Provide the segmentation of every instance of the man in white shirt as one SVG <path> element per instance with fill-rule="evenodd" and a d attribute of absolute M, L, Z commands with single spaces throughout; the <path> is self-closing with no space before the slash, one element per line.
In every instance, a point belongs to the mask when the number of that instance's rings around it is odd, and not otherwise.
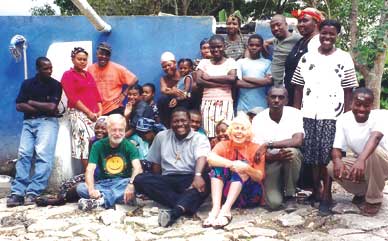
<path fill-rule="evenodd" d="M 267 145 L 266 162 L 266 167 L 265 171 L 266 175 L 264 182 L 266 202 L 270 209 L 279 209 L 282 205 L 283 199 L 287 202 L 292 200 L 296 190 L 296 184 L 298 180 L 301 165 L 302 155 L 298 148 L 302 145 L 304 133 L 303 124 L 303 119 L 300 110 L 287 106 L 288 98 L 287 90 L 282 85 L 274 85 L 269 91 L 267 96 L 268 108 L 257 115 L 253 120 L 252 126 L 254 135 L 253 142 Z"/>
<path fill-rule="evenodd" d="M 355 195 L 352 202 L 359 206 L 363 215 L 369 216 L 373 216 L 379 212 L 383 198 L 383 191 L 385 182 L 388 178 L 388 144 L 387 139 L 383 136 L 386 132 L 384 122 L 388 116 L 388 112 L 384 110 L 371 110 L 373 105 L 374 96 L 372 90 L 365 88 L 358 88 L 353 92 L 351 110 L 338 118 L 336 125 L 336 131 L 335 140 L 333 145 L 332 160 L 327 168 L 330 176 L 348 191 Z M 346 151 L 350 148 L 356 157 L 342 158 L 342 152 Z"/>

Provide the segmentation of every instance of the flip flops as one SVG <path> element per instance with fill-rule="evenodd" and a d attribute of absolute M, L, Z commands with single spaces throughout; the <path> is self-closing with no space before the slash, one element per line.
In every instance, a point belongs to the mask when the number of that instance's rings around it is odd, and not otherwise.
<path fill-rule="evenodd" d="M 213 228 L 216 229 L 223 229 L 223 228 L 231 223 L 233 217 L 231 214 L 230 216 L 224 215 L 220 216 L 220 214 L 217 219 L 223 218 L 221 219 L 226 220 L 226 222 L 221 224 L 213 225 Z"/>
<path fill-rule="evenodd" d="M 213 226 L 213 224 L 217 217 L 218 216 L 211 213 L 209 213 L 208 217 L 205 219 L 202 225 L 203 228 L 208 228 Z"/>

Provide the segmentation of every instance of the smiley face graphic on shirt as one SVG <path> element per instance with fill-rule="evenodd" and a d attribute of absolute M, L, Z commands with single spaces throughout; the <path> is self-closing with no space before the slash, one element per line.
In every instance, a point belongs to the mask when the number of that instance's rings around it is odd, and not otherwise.
<path fill-rule="evenodd" d="M 112 155 L 114 156 L 107 157 L 106 162 L 105 170 L 108 174 L 113 175 L 118 174 L 124 171 L 125 167 L 125 163 L 124 159 L 120 156 L 116 155 Z"/>

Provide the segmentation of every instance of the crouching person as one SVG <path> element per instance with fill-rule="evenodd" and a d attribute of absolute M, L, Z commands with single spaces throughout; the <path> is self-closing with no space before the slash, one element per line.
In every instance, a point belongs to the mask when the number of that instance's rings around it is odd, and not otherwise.
<path fill-rule="evenodd" d="M 328 167 L 328 171 L 330 176 L 348 191 L 355 195 L 352 202 L 360 207 L 362 215 L 373 216 L 377 214 L 381 206 L 385 182 L 388 178 L 388 144 L 384 132 L 387 113 L 385 110 L 371 110 L 373 104 L 374 96 L 371 90 L 366 88 L 359 88 L 354 91 L 353 95 L 351 108 L 352 110 L 339 117 L 336 124 L 336 131 L 335 140 L 333 145 L 332 160 Z M 356 154 L 356 158 L 342 158 L 342 151 L 346 151 L 348 147 Z"/>
<path fill-rule="evenodd" d="M 208 162 L 213 167 L 210 174 L 211 178 L 211 184 L 212 208 L 207 218 L 203 223 L 203 227 L 223 228 L 232 221 L 231 207 L 246 208 L 255 207 L 264 203 L 262 181 L 264 177 L 265 161 L 265 153 L 260 154 L 256 154 L 260 147 L 260 145 L 251 142 L 252 134 L 252 128 L 248 116 L 243 113 L 239 113 L 232 121 L 227 131 L 230 140 L 222 141 L 216 144 L 212 151 L 208 156 Z"/>
<path fill-rule="evenodd" d="M 147 156 L 147 161 L 153 162 L 152 173 L 144 173 L 136 177 L 134 182 L 137 192 L 147 195 L 151 199 L 171 209 L 159 211 L 159 226 L 166 227 L 174 223 L 178 218 L 184 214 L 194 214 L 209 194 L 210 184 L 208 175 L 205 171 L 206 161 L 206 157 L 210 150 L 210 144 L 207 138 L 203 135 L 190 129 L 190 116 L 188 111 L 181 107 L 172 110 L 171 123 L 171 129 L 166 130 L 158 133 L 153 142 Z"/>
<path fill-rule="evenodd" d="M 77 193 L 81 198 L 78 203 L 81 210 L 88 211 L 97 207 L 112 208 L 117 203 L 128 203 L 135 198 L 135 188 L 133 184 L 133 180 L 138 174 L 142 172 L 141 164 L 139 160 L 139 154 L 137 149 L 129 140 L 125 139 L 126 120 L 121 114 L 111 114 L 107 120 L 107 127 L 108 137 L 98 141 L 93 144 L 89 157 L 89 162 L 85 174 L 85 183 L 80 183 L 77 187 Z M 98 180 L 94 180 L 94 174 L 97 166 L 100 170 Z"/>

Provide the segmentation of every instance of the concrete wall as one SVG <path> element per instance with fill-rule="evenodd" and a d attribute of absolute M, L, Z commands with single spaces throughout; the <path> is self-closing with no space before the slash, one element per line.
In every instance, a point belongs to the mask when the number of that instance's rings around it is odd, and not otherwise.
<path fill-rule="evenodd" d="M 159 62 L 161 53 L 165 51 L 172 51 L 178 58 L 185 57 L 194 58 L 199 56 L 199 41 L 211 35 L 213 21 L 212 17 L 150 17 L 146 16 L 126 17 L 103 17 L 111 25 L 113 30 L 110 34 L 102 34 L 95 30 L 85 17 L 77 16 L 75 17 L 0 17 L 0 54 L 2 62 L 0 66 L 0 106 L 1 110 L 0 119 L 0 161 L 16 158 L 23 117 L 21 113 L 15 111 L 15 99 L 24 77 L 23 70 L 23 62 L 15 63 L 8 49 L 10 39 L 17 34 L 23 35 L 28 41 L 27 55 L 28 59 L 28 74 L 31 78 L 35 73 L 35 59 L 39 56 L 46 56 L 49 46 L 64 42 L 71 42 L 80 41 L 91 42 L 93 61 L 95 61 L 94 50 L 100 41 L 107 41 L 113 46 L 112 60 L 125 66 L 137 75 L 141 83 L 153 82 L 158 86 L 160 77 L 162 73 Z M 62 49 L 55 62 L 54 69 L 66 70 L 70 64 L 70 53 L 68 49 Z M 58 74 L 54 77 L 62 76 Z"/>

